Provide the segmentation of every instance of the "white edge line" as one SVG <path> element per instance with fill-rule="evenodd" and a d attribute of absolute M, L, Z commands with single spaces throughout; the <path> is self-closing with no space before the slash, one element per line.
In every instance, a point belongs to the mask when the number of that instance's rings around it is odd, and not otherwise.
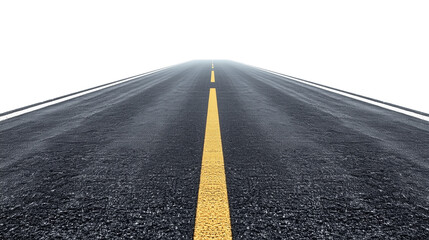
<path fill-rule="evenodd" d="M 2 121 L 34 111 L 53 105 L 59 103 L 87 94 L 107 88 L 116 85 L 132 80 L 138 78 L 154 73 L 161 71 L 170 67 L 172 67 L 170 66 L 168 67 L 167 67 L 155 70 L 135 76 L 124 79 L 110 84 L 93 89 L 79 93 L 59 99 L 45 103 L 28 108 L 18 111 L 2 116 L 0 116 L 0 122 Z"/>
<path fill-rule="evenodd" d="M 278 76 L 289 79 L 308 85 L 322 89 L 331 92 L 345 96 L 354 99 L 374 105 L 390 110 L 404 114 L 413 117 L 417 118 L 422 120 L 429 121 L 429 116 L 425 116 L 414 112 L 409 111 L 399 108 L 378 102 L 374 101 L 364 98 L 350 94 L 346 93 L 336 90 L 321 86 L 298 79 L 294 77 L 288 76 L 265 69 L 253 66 L 251 66 L 258 69 Z"/>

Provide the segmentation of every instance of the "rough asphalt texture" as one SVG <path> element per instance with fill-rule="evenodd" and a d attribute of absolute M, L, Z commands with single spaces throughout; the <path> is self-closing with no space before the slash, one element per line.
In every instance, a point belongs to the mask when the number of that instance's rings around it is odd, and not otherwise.
<path fill-rule="evenodd" d="M 0 239 L 130 239 L 191 239 L 193 234 L 209 88 L 217 87 L 219 112 L 233 235 L 234 239 L 429 239 L 429 123 L 270 74 L 242 64 L 226 61 L 215 61 L 216 83 L 210 83 L 211 61 L 193 61 L 33 112 L 0 122 Z"/>

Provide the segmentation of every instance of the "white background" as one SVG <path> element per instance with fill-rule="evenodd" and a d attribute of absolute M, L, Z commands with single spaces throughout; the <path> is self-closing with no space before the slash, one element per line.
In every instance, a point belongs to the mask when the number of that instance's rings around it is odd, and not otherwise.
<path fill-rule="evenodd" d="M 229 59 L 265 68 L 308 80 L 422 111 L 429 112 L 429 98 L 427 83 L 429 79 L 429 4 L 424 1 L 365 0 L 355 1 L 308 1 L 304 0 L 296 1 L 161 1 L 107 1 L 62 1 L 54 0 L 25 1 L 0 1 L 0 113 L 5 111 L 170 65 L 194 59 Z"/>

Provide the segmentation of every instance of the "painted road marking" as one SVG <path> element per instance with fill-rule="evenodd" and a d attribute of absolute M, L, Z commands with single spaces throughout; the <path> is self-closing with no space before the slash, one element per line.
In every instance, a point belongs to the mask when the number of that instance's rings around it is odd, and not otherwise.
<path fill-rule="evenodd" d="M 211 73 L 211 82 L 215 82 L 215 77 L 214 70 L 212 70 Z"/>
<path fill-rule="evenodd" d="M 316 84 L 308 82 L 304 80 L 283 74 L 279 73 L 269 70 L 253 66 L 251 66 L 260 70 L 279 76 L 284 78 L 293 80 L 301 83 L 321 89 L 338 94 L 344 96 L 360 101 L 374 105 L 380 107 L 393 111 L 417 118 L 422 120 L 429 121 L 429 116 L 427 116 L 403 109 L 386 104 L 358 96 L 354 95 L 338 90 L 333 89 Z"/>
<path fill-rule="evenodd" d="M 212 62 L 212 70 L 214 68 L 214 64 Z"/>
<path fill-rule="evenodd" d="M 78 93 L 65 97 L 55 100 L 40 104 L 32 107 L 26 108 L 25 109 L 13 112 L 0 117 L 0 122 L 5 120 L 11 118 L 18 116 L 47 107 L 55 104 L 59 103 L 91 93 L 97 91 L 116 85 L 135 79 L 154 73 L 161 71 L 168 68 L 173 67 L 171 66 L 144 73 L 136 76 L 131 77 L 98 87 Z"/>
<path fill-rule="evenodd" d="M 229 208 L 226 181 L 220 129 L 216 92 L 216 88 L 211 88 L 209 96 L 208 108 L 202 163 L 198 198 L 194 234 L 194 239 L 232 239 Z"/>

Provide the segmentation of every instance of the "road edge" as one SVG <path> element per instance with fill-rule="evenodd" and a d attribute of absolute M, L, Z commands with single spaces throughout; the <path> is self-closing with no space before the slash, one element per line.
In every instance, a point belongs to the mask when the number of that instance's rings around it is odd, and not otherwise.
<path fill-rule="evenodd" d="M 284 78 L 311 86 L 331 92 L 335 93 L 357 100 L 367 103 L 393 111 L 400 113 L 429 122 L 429 114 L 416 110 L 404 107 L 394 104 L 368 97 L 346 91 L 328 86 L 306 80 L 298 78 L 281 73 L 266 69 L 246 64 L 243 64 L 252 67 L 265 72 L 279 76 Z"/>
<path fill-rule="evenodd" d="M 68 94 L 51 99 L 40 102 L 15 109 L 0 113 L 0 122 L 9 119 L 23 114 L 41 109 L 49 106 L 81 96 L 97 91 L 113 86 L 133 80 L 142 77 L 164 70 L 180 64 L 175 64 L 173 65 L 157 69 L 147 72 L 133 76 L 107 83 L 86 89 Z"/>

